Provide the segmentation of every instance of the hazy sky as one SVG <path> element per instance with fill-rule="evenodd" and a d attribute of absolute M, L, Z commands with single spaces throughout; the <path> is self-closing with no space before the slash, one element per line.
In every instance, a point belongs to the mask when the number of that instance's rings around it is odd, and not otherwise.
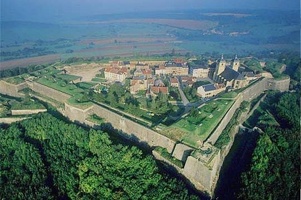
<path fill-rule="evenodd" d="M 169 10 L 194 9 L 236 9 L 240 8 L 245 9 L 271 9 L 300 10 L 300 0 L 1 0 L 1 20 L 24 20 L 41 21 L 53 18 L 63 18 L 68 17 L 69 19 L 78 16 L 84 16 L 100 14 L 122 13 L 142 11 Z"/>

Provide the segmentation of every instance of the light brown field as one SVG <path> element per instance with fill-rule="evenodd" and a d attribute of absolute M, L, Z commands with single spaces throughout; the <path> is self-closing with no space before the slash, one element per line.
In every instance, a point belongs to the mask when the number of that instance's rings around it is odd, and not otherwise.
<path fill-rule="evenodd" d="M 173 27 L 188 29 L 193 30 L 207 30 L 212 28 L 218 25 L 218 22 L 207 20 L 186 20 L 168 19 L 124 19 L 120 20 L 101 21 L 95 22 L 85 22 L 88 24 L 101 24 L 120 23 L 143 23 L 156 24 L 165 25 Z"/>
<path fill-rule="evenodd" d="M 51 54 L 53 55 L 49 55 L 34 57 L 21 59 L 13 60 L 6 61 L 0 62 L 0 70 L 9 69 L 19 67 L 25 67 L 30 65 L 34 65 L 52 63 L 60 60 L 60 55 L 58 54 Z"/>
<path fill-rule="evenodd" d="M 92 42 L 96 45 L 114 44 L 116 39 L 116 41 L 118 44 L 123 43 L 128 43 L 126 44 L 135 43 L 150 43 L 157 42 L 155 43 L 162 42 L 160 43 L 175 41 L 176 39 L 177 38 L 163 37 L 154 38 L 146 37 L 140 37 L 136 35 L 132 35 L 132 37 L 118 37 L 107 39 L 90 39 L 82 40 L 78 43 L 83 44 L 85 44 L 86 45 L 91 43 Z"/>

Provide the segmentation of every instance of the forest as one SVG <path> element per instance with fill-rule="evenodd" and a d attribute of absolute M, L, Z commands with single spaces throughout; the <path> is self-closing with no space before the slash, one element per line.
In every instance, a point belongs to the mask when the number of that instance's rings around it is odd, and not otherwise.
<path fill-rule="evenodd" d="M 241 199 L 299 199 L 300 183 L 300 99 L 300 93 L 282 93 L 270 92 L 267 96 L 265 100 L 260 106 L 262 110 L 262 113 L 256 113 L 256 119 L 253 118 L 254 125 L 258 127 L 262 130 L 260 134 L 252 156 L 252 160 L 248 170 L 241 175 L 242 185 L 238 198 Z"/>
<path fill-rule="evenodd" d="M 90 129 L 85 129 L 79 126 L 57 118 L 48 113 L 44 113 L 27 120 L 6 126 L 2 125 L 0 131 L 0 156 L 1 160 L 0 165 L 0 199 L 200 199 L 187 190 L 183 182 L 171 177 L 160 171 L 154 160 L 151 156 L 144 154 L 141 150 L 134 146 L 117 143 L 112 141 L 107 133 L 98 130 Z"/>

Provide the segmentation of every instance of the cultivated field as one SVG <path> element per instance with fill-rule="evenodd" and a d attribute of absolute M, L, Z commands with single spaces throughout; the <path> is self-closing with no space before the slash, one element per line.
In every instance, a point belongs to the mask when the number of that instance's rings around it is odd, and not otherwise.
<path fill-rule="evenodd" d="M 52 63 L 60 60 L 60 55 L 56 54 L 52 55 L 40 56 L 36 57 L 28 58 L 13 60 L 6 61 L 0 62 L 0 70 L 9 69 L 19 67 L 25 67 L 30 65 L 34 65 Z"/>
<path fill-rule="evenodd" d="M 89 25 L 90 23 L 97 24 L 101 24 L 120 23 L 142 23 L 157 24 L 169 26 L 179 28 L 194 30 L 207 30 L 214 27 L 218 25 L 218 22 L 207 20 L 191 20 L 173 19 L 124 19 L 120 20 L 111 20 L 107 21 L 91 22 L 87 22 Z"/>

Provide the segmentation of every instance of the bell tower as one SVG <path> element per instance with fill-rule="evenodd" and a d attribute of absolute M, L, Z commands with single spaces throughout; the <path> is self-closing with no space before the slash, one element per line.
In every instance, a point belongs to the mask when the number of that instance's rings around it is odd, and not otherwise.
<path fill-rule="evenodd" d="M 218 75 L 222 73 L 225 69 L 226 65 L 226 61 L 224 60 L 223 55 L 222 55 L 220 60 L 218 62 L 215 70 L 215 74 Z"/>
<path fill-rule="evenodd" d="M 232 65 L 232 69 L 236 71 L 238 71 L 238 70 L 240 66 L 240 62 L 238 58 L 237 59 L 237 55 L 236 55 L 233 61 Z"/>

